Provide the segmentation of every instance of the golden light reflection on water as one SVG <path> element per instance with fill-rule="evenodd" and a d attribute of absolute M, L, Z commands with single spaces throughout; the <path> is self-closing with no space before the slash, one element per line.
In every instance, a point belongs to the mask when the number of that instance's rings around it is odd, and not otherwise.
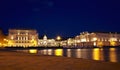
<path fill-rule="evenodd" d="M 47 50 L 45 48 L 43 51 L 44 56 L 45 55 L 47 54 Z"/>
<path fill-rule="evenodd" d="M 29 49 L 29 53 L 33 54 L 37 53 L 37 49 Z"/>
<path fill-rule="evenodd" d="M 96 60 L 100 60 L 100 49 L 99 48 L 95 48 L 94 50 L 93 48 L 93 59 Z"/>
<path fill-rule="evenodd" d="M 63 56 L 63 49 L 56 49 L 55 52 L 55 56 Z"/>
<path fill-rule="evenodd" d="M 110 61 L 113 62 L 117 62 L 117 57 L 116 52 L 116 48 L 111 48 L 109 49 L 110 53 L 109 51 Z"/>
<path fill-rule="evenodd" d="M 111 62 L 117 62 L 120 60 L 118 59 L 119 57 L 117 59 L 117 53 L 116 48 L 110 48 L 106 49 L 102 48 L 95 48 L 90 51 L 89 50 L 91 49 L 70 49 L 64 50 L 65 51 L 63 54 L 63 50 L 64 49 L 54 49 L 56 50 L 51 49 L 47 49 L 39 50 L 39 51 L 36 49 L 22 50 L 19 51 L 28 52 L 33 54 L 37 54 L 35 53 L 39 54 L 40 53 L 44 55 L 48 55 L 63 56 L 71 57 L 82 58 L 89 58 L 87 59 L 91 58 L 90 59 L 92 58 L 94 60 L 103 60 L 108 61 L 109 60 Z M 64 54 L 66 55 L 63 55 Z"/>
<path fill-rule="evenodd" d="M 48 55 L 52 55 L 52 49 L 48 49 Z"/>
<path fill-rule="evenodd" d="M 77 49 L 76 52 L 76 56 L 77 58 L 81 58 L 82 57 L 81 54 L 81 49 Z"/>
<path fill-rule="evenodd" d="M 71 57 L 71 49 L 67 49 L 67 57 Z"/>

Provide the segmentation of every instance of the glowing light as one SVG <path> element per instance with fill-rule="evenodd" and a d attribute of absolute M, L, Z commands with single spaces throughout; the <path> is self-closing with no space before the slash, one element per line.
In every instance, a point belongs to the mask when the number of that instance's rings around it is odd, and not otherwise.
<path fill-rule="evenodd" d="M 94 36 L 93 41 L 96 41 L 98 39 L 95 37 Z"/>
<path fill-rule="evenodd" d="M 56 39 L 58 40 L 61 40 L 61 37 L 59 36 L 58 35 Z"/>
<path fill-rule="evenodd" d="M 52 49 L 48 49 L 48 55 L 52 55 Z"/>
<path fill-rule="evenodd" d="M 96 46 L 96 42 L 94 42 L 93 45 Z"/>
<path fill-rule="evenodd" d="M 37 53 L 37 49 L 30 49 L 29 52 L 30 53 L 34 54 Z"/>
<path fill-rule="evenodd" d="M 109 42 L 110 41 L 117 41 L 117 38 L 110 38 Z"/>
<path fill-rule="evenodd" d="M 1 46 L 2 46 L 1 42 L 0 45 Z"/>
<path fill-rule="evenodd" d="M 45 50 L 47 49 L 43 50 L 43 54 L 46 55 L 47 54 L 47 50 Z"/>
<path fill-rule="evenodd" d="M 98 46 L 102 47 L 103 45 L 103 43 L 102 42 L 98 42 Z"/>
<path fill-rule="evenodd" d="M 67 49 L 67 57 L 71 57 L 71 49 Z"/>
<path fill-rule="evenodd" d="M 77 43 L 80 43 L 80 40 L 77 40 Z"/>
<path fill-rule="evenodd" d="M 82 57 L 81 54 L 81 49 L 77 49 L 76 52 L 76 56 L 77 58 L 81 58 Z"/>
<path fill-rule="evenodd" d="M 94 50 L 93 48 L 93 59 L 96 60 L 100 60 L 100 49 L 99 48 L 95 48 Z"/>
<path fill-rule="evenodd" d="M 116 42 L 112 41 L 110 43 L 111 46 L 115 46 L 116 44 Z"/>
<path fill-rule="evenodd" d="M 47 40 L 47 36 L 45 35 L 44 34 L 43 40 Z"/>
<path fill-rule="evenodd" d="M 109 53 L 110 57 L 110 61 L 113 62 L 117 62 L 116 50 L 117 49 L 113 48 L 108 49 L 111 51 Z"/>
<path fill-rule="evenodd" d="M 63 54 L 63 50 L 61 49 L 56 49 L 55 51 L 55 55 L 58 56 L 62 56 Z"/>
<path fill-rule="evenodd" d="M 5 42 L 7 39 L 4 39 Z"/>
<path fill-rule="evenodd" d="M 19 31 L 18 34 L 19 35 L 20 35 Z"/>
<path fill-rule="evenodd" d="M 11 39 L 14 39 L 13 35 L 12 37 L 11 35 Z"/>
<path fill-rule="evenodd" d="M 71 51 L 71 49 L 67 49 L 67 51 Z"/>
<path fill-rule="evenodd" d="M 81 42 L 86 42 L 86 39 L 81 39 Z"/>

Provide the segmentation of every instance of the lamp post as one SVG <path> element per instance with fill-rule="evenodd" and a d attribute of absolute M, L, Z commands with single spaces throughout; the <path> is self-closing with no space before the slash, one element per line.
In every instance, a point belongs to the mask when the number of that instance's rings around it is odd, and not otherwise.
<path fill-rule="evenodd" d="M 58 37 L 56 38 L 58 42 L 58 47 L 60 47 L 60 43 L 61 37 L 60 36 L 56 36 Z"/>

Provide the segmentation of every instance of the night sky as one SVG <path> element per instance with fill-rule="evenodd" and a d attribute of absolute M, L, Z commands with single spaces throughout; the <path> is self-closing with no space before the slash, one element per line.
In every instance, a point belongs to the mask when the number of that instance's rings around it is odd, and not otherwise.
<path fill-rule="evenodd" d="M 8 29 L 11 28 L 21 28 L 36 29 L 41 37 L 42 35 L 46 34 L 48 37 L 53 38 L 57 36 L 57 35 L 61 35 L 63 37 L 70 37 L 78 35 L 80 32 L 87 31 L 93 32 L 96 31 L 111 32 L 120 32 L 120 6 L 119 4 L 120 2 L 118 2 L 114 0 L 113 1 L 111 0 L 0 0 L 0 28 L 2 28 L 4 32 L 4 33 L 8 33 Z"/>

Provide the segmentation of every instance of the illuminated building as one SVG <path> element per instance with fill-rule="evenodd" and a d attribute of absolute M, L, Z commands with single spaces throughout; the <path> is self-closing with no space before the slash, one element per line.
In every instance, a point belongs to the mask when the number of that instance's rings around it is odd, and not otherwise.
<path fill-rule="evenodd" d="M 39 39 L 38 44 L 39 47 L 53 47 L 57 46 L 57 41 L 56 43 L 55 39 L 48 39 L 46 35 L 44 35 L 43 39 Z"/>
<path fill-rule="evenodd" d="M 68 47 L 67 40 L 62 40 L 64 41 L 60 41 L 60 46 L 64 47 Z M 72 46 L 71 44 L 70 46 Z"/>
<path fill-rule="evenodd" d="M 80 35 L 76 36 L 75 39 L 75 43 L 77 46 L 86 47 L 90 46 L 88 47 L 92 46 L 90 47 L 95 46 L 99 47 L 106 46 L 119 46 L 120 44 L 120 34 L 116 33 L 113 33 L 109 32 L 111 33 L 101 32 L 94 32 L 90 33 L 86 32 L 82 32 L 84 33 L 80 33 Z"/>
<path fill-rule="evenodd" d="M 59 36 L 57 36 L 56 38 L 57 46 L 59 47 L 63 45 L 60 43 L 62 43 L 61 39 L 63 39 Z"/>
<path fill-rule="evenodd" d="M 9 41 L 5 38 L 8 37 L 4 35 L 1 29 L 0 30 L 0 47 L 8 46 L 7 45 L 7 41 Z"/>
<path fill-rule="evenodd" d="M 90 47 L 97 46 L 95 47 L 111 46 L 120 46 L 120 34 L 118 33 L 108 32 L 110 33 L 104 32 L 90 32 L 92 33 L 84 32 L 80 33 L 80 35 L 77 35 L 77 36 L 73 38 L 63 39 L 59 36 L 56 37 L 56 39 L 48 39 L 46 35 L 44 35 L 43 39 L 38 39 L 38 34 L 36 30 L 30 29 L 9 29 L 9 35 L 7 36 L 4 35 L 0 29 L 0 47 L 8 46 L 9 47 L 37 47 L 35 46 L 42 47 L 62 47 L 60 46 L 65 47 L 73 48 L 76 47 Z"/>
<path fill-rule="evenodd" d="M 67 41 L 67 46 L 72 47 L 75 45 L 75 40 L 73 38 L 69 38 Z"/>
<path fill-rule="evenodd" d="M 20 46 L 25 47 L 34 46 L 32 47 L 38 46 L 38 34 L 36 30 L 29 29 L 31 30 L 23 29 L 9 29 L 9 33 L 8 37 L 9 41 L 8 42 L 8 46 L 12 46 L 13 48 L 13 46 L 18 47 L 22 47 Z"/>

